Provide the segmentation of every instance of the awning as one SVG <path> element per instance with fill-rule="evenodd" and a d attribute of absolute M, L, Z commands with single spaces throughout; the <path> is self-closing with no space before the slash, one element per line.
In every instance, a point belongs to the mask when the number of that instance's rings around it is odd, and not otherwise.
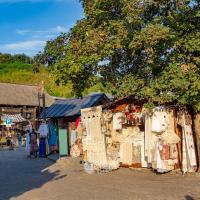
<path fill-rule="evenodd" d="M 10 114 L 3 114 L 2 117 L 2 121 L 6 121 L 7 119 L 11 119 L 12 123 L 16 123 L 28 121 L 26 119 L 21 116 L 21 114 L 12 114 L 14 115 Z"/>

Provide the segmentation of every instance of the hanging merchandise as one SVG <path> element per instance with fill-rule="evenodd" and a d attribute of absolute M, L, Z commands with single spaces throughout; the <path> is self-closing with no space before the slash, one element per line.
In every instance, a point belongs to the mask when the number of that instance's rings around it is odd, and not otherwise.
<path fill-rule="evenodd" d="M 121 112 L 117 112 L 119 113 L 115 113 L 113 116 L 113 129 L 116 130 L 121 130 L 122 128 L 122 124 L 124 123 L 125 119 L 125 117 L 123 113 Z"/>
<path fill-rule="evenodd" d="M 144 116 L 141 114 L 141 109 L 135 106 L 136 105 L 129 104 L 131 105 L 128 105 L 125 112 L 126 120 L 126 124 L 131 125 L 138 125 L 142 123 L 143 119 L 142 117 Z"/>
<path fill-rule="evenodd" d="M 87 135 L 82 139 L 83 145 L 83 150 L 87 152 L 87 162 L 95 165 L 100 168 L 104 168 L 108 165 L 107 161 L 106 152 L 105 135 L 102 134 L 101 129 L 101 124 L 102 108 L 100 107 L 96 107 L 96 109 L 92 108 L 93 109 L 85 109 L 81 110 L 81 114 L 82 120 L 83 123 L 86 128 Z"/>
<path fill-rule="evenodd" d="M 101 123 L 102 129 L 102 133 L 106 135 L 107 136 L 111 136 L 111 128 L 110 128 L 113 117 L 113 114 L 111 110 L 105 110 L 102 114 Z"/>
<path fill-rule="evenodd" d="M 58 135 L 55 127 L 51 130 L 51 134 L 49 138 L 49 142 L 50 148 L 52 151 L 56 151 L 58 148 L 58 141 L 57 143 L 58 138 L 57 135 Z"/>
<path fill-rule="evenodd" d="M 144 132 L 141 132 L 137 126 L 131 126 L 133 127 L 124 128 L 123 127 L 121 136 L 122 135 L 124 139 L 121 139 L 120 142 L 120 161 L 122 164 L 129 165 L 137 164 L 139 166 L 143 167 L 147 167 L 147 163 L 145 160 L 144 138 Z"/>
<path fill-rule="evenodd" d="M 40 138 L 39 143 L 39 156 L 42 157 L 46 157 L 46 138 Z"/>
<path fill-rule="evenodd" d="M 170 146 L 166 144 L 162 144 L 162 147 L 160 151 L 161 159 L 164 160 L 169 160 L 170 158 Z"/>
<path fill-rule="evenodd" d="M 73 146 L 75 144 L 77 136 L 76 138 L 76 132 L 77 131 L 73 130 L 71 132 L 71 137 L 70 138 L 71 142 L 71 146 Z"/>
<path fill-rule="evenodd" d="M 177 144 L 180 140 L 179 136 L 175 133 L 173 132 L 167 131 L 163 133 L 161 137 L 163 141 L 164 141 L 168 144 Z"/>
<path fill-rule="evenodd" d="M 180 138 L 175 132 L 174 115 L 174 111 L 171 109 L 166 110 L 166 109 L 162 107 L 160 108 L 161 107 L 157 108 L 152 115 L 148 113 L 145 113 L 145 159 L 148 163 L 149 168 L 151 166 L 157 171 L 161 173 L 173 170 L 178 162 L 178 150 L 176 145 L 180 142 Z M 155 126 L 152 128 L 154 123 L 156 123 L 156 121 L 161 124 Z M 160 131 L 161 131 L 161 127 L 165 127 L 161 132 L 157 132 L 160 128 Z M 159 126 L 161 125 L 163 121 L 164 126 Z M 157 129 L 157 131 L 154 130 Z"/>
<path fill-rule="evenodd" d="M 153 144 L 152 146 L 153 135 L 151 129 L 152 131 L 152 118 L 150 114 L 149 113 L 145 113 L 145 137 L 144 135 L 145 139 L 145 159 L 149 165 L 152 163 L 152 156 Z"/>
<path fill-rule="evenodd" d="M 48 141 L 50 152 L 54 152 L 58 151 L 58 135 L 57 130 L 52 121 L 49 121 L 48 124 L 49 130 L 49 134 Z"/>
<path fill-rule="evenodd" d="M 189 117 L 185 116 L 190 114 L 186 113 L 186 112 L 182 114 L 182 122 L 183 128 L 182 126 L 183 132 L 183 154 L 182 165 L 182 169 L 184 173 L 187 172 L 194 172 L 195 170 L 194 166 L 195 167 L 197 166 L 197 162 L 196 157 L 195 148 L 193 134 L 191 124 L 191 122 L 186 119 L 189 119 Z"/>
<path fill-rule="evenodd" d="M 178 158 L 178 152 L 177 145 L 175 144 L 171 144 L 170 147 L 170 159 L 174 159 L 173 160 Z"/>
<path fill-rule="evenodd" d="M 142 158 L 141 160 L 142 156 L 142 152 L 141 151 L 142 147 L 140 146 L 134 146 L 133 144 L 132 162 L 133 163 L 142 163 Z"/>
<path fill-rule="evenodd" d="M 70 152 L 71 157 L 74 157 L 75 158 L 80 156 L 81 154 L 81 152 L 79 146 L 76 144 L 75 144 L 71 147 Z"/>
<path fill-rule="evenodd" d="M 187 112 L 182 112 L 178 117 L 178 121 L 181 126 L 180 128 L 177 124 L 177 116 L 176 109 L 172 106 L 159 106 L 152 110 L 142 109 L 142 106 L 130 104 L 130 100 L 128 107 L 126 102 L 121 105 L 119 101 L 116 107 L 112 106 L 112 111 L 108 110 L 102 111 L 102 107 L 95 107 L 81 110 L 81 117 L 82 125 L 77 128 L 78 132 L 81 132 L 80 136 L 83 146 L 83 157 L 87 168 L 92 168 L 92 171 L 108 171 L 117 169 L 121 166 L 139 168 L 150 168 L 159 173 L 165 173 L 182 167 L 182 172 L 191 172 L 195 170 L 197 165 L 194 140 L 193 135 L 191 117 Z M 70 154 L 75 157 L 80 154 L 76 145 L 74 145 Z"/>
<path fill-rule="evenodd" d="M 168 109 L 167 114 L 168 123 L 167 123 L 168 125 L 165 131 L 161 136 L 162 140 L 164 141 L 168 144 L 176 144 L 180 142 L 180 138 L 175 132 L 174 114 L 174 111 L 172 109 Z"/>
<path fill-rule="evenodd" d="M 147 162 L 145 158 L 145 147 L 144 132 L 140 132 L 132 139 L 133 143 L 133 150 L 135 155 L 137 151 L 137 156 L 134 157 L 134 160 L 138 158 L 139 160 L 139 156 L 141 161 L 140 164 L 141 162 L 141 167 L 147 167 Z M 134 163 L 135 161 L 133 161 L 133 162 Z"/>
<path fill-rule="evenodd" d="M 40 135 L 40 137 L 47 137 L 49 130 L 48 129 L 48 125 L 46 123 L 42 123 L 39 127 L 39 130 L 38 131 Z"/>
<path fill-rule="evenodd" d="M 156 172 L 163 173 L 164 173 L 168 171 L 164 161 L 161 156 L 162 150 L 163 150 L 162 141 L 159 139 L 158 139 L 155 145 L 154 154 L 153 161 L 153 165 L 152 167 L 158 171 Z"/>
<path fill-rule="evenodd" d="M 167 128 L 168 123 L 167 119 L 167 115 L 165 107 L 163 107 L 159 106 L 161 107 L 157 107 L 153 110 L 152 121 L 152 132 L 159 133 L 160 133 L 164 132 Z"/>
<path fill-rule="evenodd" d="M 113 114 L 111 110 L 105 110 L 103 113 L 104 120 L 107 122 L 111 122 L 113 117 Z"/>
<path fill-rule="evenodd" d="M 186 108 L 183 108 L 179 110 L 178 115 L 178 123 L 180 126 L 182 130 L 182 169 L 183 173 L 190 172 L 194 172 L 197 166 L 197 159 L 195 149 L 194 139 L 193 135 L 192 126 L 192 120 L 191 116 L 187 110 Z"/>
<path fill-rule="evenodd" d="M 42 157 L 46 157 L 47 153 L 48 153 L 47 148 L 47 137 L 49 132 L 48 127 L 48 125 L 47 124 L 43 122 L 39 127 L 39 130 L 38 131 L 40 135 L 39 148 L 39 156 Z"/>
<path fill-rule="evenodd" d="M 79 138 L 79 139 L 83 137 L 83 135 L 86 135 L 86 130 L 82 122 L 80 122 L 76 130 L 77 134 L 77 138 Z"/>
<path fill-rule="evenodd" d="M 133 146 L 131 142 L 127 141 L 126 141 L 120 144 L 120 162 L 124 164 L 131 165 L 133 162 L 132 163 L 133 159 Z"/>
<path fill-rule="evenodd" d="M 86 109 L 82 109 L 81 112 L 81 116 L 82 122 L 86 128 L 86 135 L 82 136 L 83 149 L 85 160 L 88 163 L 93 164 L 94 168 L 97 170 L 104 171 L 108 171 L 119 168 L 119 154 L 116 150 L 115 146 L 111 141 L 111 135 L 106 134 L 107 130 L 112 128 L 110 121 L 105 121 L 102 111 L 102 106 Z M 106 125 L 105 132 L 101 126 L 105 126 L 105 123 L 109 123 Z"/>
<path fill-rule="evenodd" d="M 76 121 L 76 129 L 77 129 L 81 122 L 81 118 L 77 118 Z"/>

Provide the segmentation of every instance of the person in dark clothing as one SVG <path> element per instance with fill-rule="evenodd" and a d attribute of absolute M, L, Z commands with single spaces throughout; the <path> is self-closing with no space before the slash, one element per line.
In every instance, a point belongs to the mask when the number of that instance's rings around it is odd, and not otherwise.
<path fill-rule="evenodd" d="M 37 134 L 34 129 L 33 129 L 31 133 L 30 134 L 30 151 L 33 156 L 37 157 L 38 151 L 37 136 Z"/>

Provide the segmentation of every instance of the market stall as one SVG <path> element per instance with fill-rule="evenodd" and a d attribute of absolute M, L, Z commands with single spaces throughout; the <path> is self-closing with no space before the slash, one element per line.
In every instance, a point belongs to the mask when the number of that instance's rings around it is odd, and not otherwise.
<path fill-rule="evenodd" d="M 95 170 L 114 170 L 120 167 L 150 168 L 158 173 L 165 173 L 179 168 L 183 173 L 190 172 L 195 172 L 197 169 L 197 158 L 195 138 L 192 126 L 193 125 L 191 112 L 189 108 L 184 106 L 164 105 L 159 105 L 151 109 L 145 108 L 144 103 L 136 99 L 124 99 L 103 108 L 100 106 L 81 110 L 81 128 L 78 129 L 78 134 L 82 141 L 83 146 L 84 158 L 85 163 L 91 166 L 92 165 Z"/>
<path fill-rule="evenodd" d="M 25 130 L 26 126 L 28 122 L 28 121 L 21 116 L 21 114 L 3 114 L 1 117 L 0 131 L 1 139 L 1 144 L 6 144 L 11 147 L 12 143 L 16 143 L 16 135 L 20 133 L 21 135 Z"/>

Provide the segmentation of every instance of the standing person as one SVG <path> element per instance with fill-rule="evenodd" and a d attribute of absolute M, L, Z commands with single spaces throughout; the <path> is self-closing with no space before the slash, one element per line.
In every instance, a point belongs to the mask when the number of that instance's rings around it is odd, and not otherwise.
<path fill-rule="evenodd" d="M 12 139 L 11 134 L 9 128 L 7 129 L 6 138 L 7 145 L 10 149 L 11 147 L 11 137 Z"/>
<path fill-rule="evenodd" d="M 16 150 L 17 142 L 17 137 L 16 132 L 14 132 L 13 139 L 13 146 L 14 150 Z"/>
<path fill-rule="evenodd" d="M 47 153 L 47 139 L 48 133 L 49 129 L 48 131 L 48 126 L 44 120 L 41 125 L 40 123 L 39 129 L 38 131 L 40 135 L 39 146 L 39 156 L 42 157 L 46 157 Z"/>
<path fill-rule="evenodd" d="M 2 141 L 1 141 L 3 137 L 2 131 L 0 129 L 0 145 L 1 149 L 3 146 Z"/>
<path fill-rule="evenodd" d="M 30 140 L 31 154 L 32 154 L 36 157 L 37 157 L 38 149 L 37 138 L 37 134 L 34 129 L 33 129 L 31 133 L 30 134 Z"/>
<path fill-rule="evenodd" d="M 26 133 L 26 151 L 28 155 L 29 158 L 30 156 L 30 130 L 27 130 Z"/>
<path fill-rule="evenodd" d="M 22 138 L 21 131 L 19 129 L 17 134 L 18 144 L 19 150 L 21 150 L 22 146 Z"/>

